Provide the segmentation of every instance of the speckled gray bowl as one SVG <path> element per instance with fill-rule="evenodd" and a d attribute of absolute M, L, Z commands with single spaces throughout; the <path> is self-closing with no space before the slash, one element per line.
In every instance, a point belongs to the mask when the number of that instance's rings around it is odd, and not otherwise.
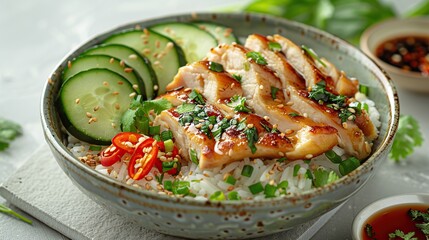
<path fill-rule="evenodd" d="M 350 197 L 364 185 L 388 154 L 398 124 L 399 108 L 396 90 L 388 76 L 372 61 L 355 47 L 331 35 L 306 25 L 261 15 L 239 14 L 220 14 L 204 13 L 173 16 L 128 24 L 98 36 L 85 43 L 61 61 L 50 77 L 52 81 L 47 82 L 44 90 L 41 113 L 43 127 L 46 139 L 59 164 L 65 172 L 81 190 L 94 200 L 107 208 L 132 219 L 147 228 L 166 234 L 199 239 L 203 238 L 214 239 L 258 237 L 286 230 L 322 215 Z M 91 169 L 72 156 L 63 143 L 65 138 L 54 104 L 60 85 L 60 75 L 67 62 L 81 53 L 86 49 L 104 40 L 112 33 L 137 26 L 143 27 L 165 21 L 189 21 L 195 18 L 217 22 L 232 27 L 237 35 L 242 39 L 251 33 L 270 34 L 279 33 L 301 44 L 309 46 L 354 77 L 370 87 L 370 98 L 375 101 L 380 112 L 382 125 L 379 138 L 375 143 L 373 153 L 366 162 L 347 176 L 329 185 L 302 194 L 258 201 L 241 201 L 207 202 L 165 196 L 128 186 L 99 173 Z"/>

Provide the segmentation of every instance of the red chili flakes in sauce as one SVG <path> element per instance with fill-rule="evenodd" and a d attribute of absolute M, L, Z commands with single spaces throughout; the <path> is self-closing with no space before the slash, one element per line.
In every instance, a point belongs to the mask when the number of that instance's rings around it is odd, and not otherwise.
<path fill-rule="evenodd" d="M 385 62 L 391 65 L 398 67 L 407 71 L 420 72 L 422 75 L 429 76 L 429 36 L 409 36 L 407 37 L 400 37 L 391 39 L 384 42 L 377 47 L 376 52 L 376 56 Z"/>

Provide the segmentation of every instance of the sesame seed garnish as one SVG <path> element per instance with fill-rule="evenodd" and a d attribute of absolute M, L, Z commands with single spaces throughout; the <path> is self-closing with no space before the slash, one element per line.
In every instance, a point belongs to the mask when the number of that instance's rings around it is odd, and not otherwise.
<path fill-rule="evenodd" d="M 274 171 L 273 170 L 269 170 L 268 173 L 269 175 L 273 175 L 274 173 Z"/>
<path fill-rule="evenodd" d="M 267 36 L 267 38 L 269 41 L 273 41 L 273 37 L 271 36 Z"/>
<path fill-rule="evenodd" d="M 356 113 L 355 109 L 351 108 L 346 109 L 352 113 Z"/>
<path fill-rule="evenodd" d="M 347 129 L 348 126 L 346 122 L 343 122 L 342 125 L 344 129 Z"/>
<path fill-rule="evenodd" d="M 231 28 L 228 28 L 226 29 L 225 30 L 224 36 L 226 37 L 229 37 L 231 35 L 232 31 L 232 29 Z"/>
<path fill-rule="evenodd" d="M 185 88 L 184 91 L 187 92 L 193 90 L 190 88 Z"/>
<path fill-rule="evenodd" d="M 80 99 L 78 97 L 75 101 L 76 104 L 79 104 L 80 103 Z"/>
<path fill-rule="evenodd" d="M 122 59 L 120 62 L 120 66 L 123 67 L 125 66 L 125 63 Z"/>
<path fill-rule="evenodd" d="M 303 113 L 303 115 L 306 119 L 308 116 L 308 114 L 307 113 Z"/>
<path fill-rule="evenodd" d="M 295 103 L 290 101 L 286 103 L 286 105 L 291 106 Z"/>
<path fill-rule="evenodd" d="M 283 102 L 279 99 L 277 98 L 273 100 L 276 102 L 280 103 Z"/>
<path fill-rule="evenodd" d="M 105 81 L 104 80 L 103 85 L 107 87 L 108 85 L 109 87 L 109 83 Z"/>
<path fill-rule="evenodd" d="M 234 186 L 229 186 L 227 190 L 228 191 L 232 191 L 234 188 Z"/>
<path fill-rule="evenodd" d="M 128 58 L 130 59 L 134 59 L 132 60 L 137 59 L 137 55 L 135 54 L 131 54 L 131 56 L 130 54 Z"/>
<path fill-rule="evenodd" d="M 280 135 L 283 139 L 285 137 L 285 133 L 280 133 Z"/>
<path fill-rule="evenodd" d="M 156 65 L 160 65 L 160 61 L 156 61 L 152 64 Z"/>
<path fill-rule="evenodd" d="M 145 35 L 149 35 L 149 30 L 148 32 L 147 28 L 144 28 L 143 31 Z"/>
<path fill-rule="evenodd" d="M 263 90 L 262 89 L 265 87 L 263 85 L 259 85 L 259 89 Z"/>
<path fill-rule="evenodd" d="M 351 121 L 356 117 L 354 115 L 350 115 L 347 119 L 347 120 Z"/>
<path fill-rule="evenodd" d="M 129 73 L 131 73 L 133 70 L 133 68 L 132 68 L 126 67 L 128 68 L 124 68 L 124 72 Z"/>
<path fill-rule="evenodd" d="M 99 110 L 100 107 L 98 105 L 94 107 L 93 110 L 95 113 L 98 109 Z"/>
<path fill-rule="evenodd" d="M 145 179 L 146 181 L 150 181 L 154 179 L 153 178 L 152 176 L 146 176 Z"/>
<path fill-rule="evenodd" d="M 119 92 L 117 91 L 112 92 L 113 95 L 119 95 Z"/>
<path fill-rule="evenodd" d="M 198 17 L 196 12 L 192 12 L 191 15 L 192 19 L 197 19 L 197 17 Z"/>
<path fill-rule="evenodd" d="M 279 156 L 284 156 L 284 153 L 282 152 L 278 152 Z"/>
<path fill-rule="evenodd" d="M 287 129 L 285 132 L 286 136 L 287 135 L 291 134 L 295 131 L 291 129 Z"/>
<path fill-rule="evenodd" d="M 68 61 L 67 64 L 68 68 L 71 68 L 72 66 L 72 65 L 71 61 Z"/>
<path fill-rule="evenodd" d="M 200 123 L 194 126 L 198 129 L 200 129 L 202 126 L 202 124 Z"/>
<path fill-rule="evenodd" d="M 132 86 L 134 90 L 137 90 L 139 88 L 137 84 L 133 84 Z"/>
<path fill-rule="evenodd" d="M 123 85 L 125 83 L 122 81 L 118 81 L 117 84 L 119 85 Z"/>
<path fill-rule="evenodd" d="M 247 128 L 253 128 L 255 126 L 253 124 L 249 124 L 248 123 Z"/>
<path fill-rule="evenodd" d="M 112 64 L 114 63 L 114 58 L 110 58 L 109 63 Z"/>
<path fill-rule="evenodd" d="M 93 117 L 91 116 L 93 115 L 89 112 L 86 112 L 86 116 L 89 118 Z"/>
<path fill-rule="evenodd" d="M 173 48 L 174 45 L 173 42 L 168 42 L 166 45 L 166 49 L 170 49 Z"/>
<path fill-rule="evenodd" d="M 145 184 L 145 189 L 148 190 L 152 189 L 151 188 L 150 184 L 148 183 Z"/>
<path fill-rule="evenodd" d="M 115 109 L 119 110 L 120 108 L 120 104 L 119 103 L 115 103 L 114 108 L 115 106 Z"/>
<path fill-rule="evenodd" d="M 111 125 L 113 128 L 116 128 L 116 124 L 112 122 Z"/>
<path fill-rule="evenodd" d="M 150 49 L 143 49 L 142 53 L 143 51 L 143 54 L 149 55 L 151 53 Z"/>
<path fill-rule="evenodd" d="M 263 120 L 270 121 L 270 118 L 267 116 L 262 117 L 265 119 Z"/>
<path fill-rule="evenodd" d="M 133 98 L 137 95 L 136 92 L 132 92 L 134 93 L 130 93 L 129 96 L 131 98 Z"/>
<path fill-rule="evenodd" d="M 278 104 L 277 107 L 282 108 L 285 106 L 282 104 Z"/>
<path fill-rule="evenodd" d="M 209 124 L 209 128 L 210 130 L 213 129 L 214 125 L 213 127 L 213 124 Z"/>
<path fill-rule="evenodd" d="M 277 129 L 278 128 L 278 124 L 274 124 L 273 127 L 273 129 Z"/>
<path fill-rule="evenodd" d="M 158 90 L 159 86 L 158 88 L 158 85 L 154 85 L 153 88 L 155 91 Z"/>

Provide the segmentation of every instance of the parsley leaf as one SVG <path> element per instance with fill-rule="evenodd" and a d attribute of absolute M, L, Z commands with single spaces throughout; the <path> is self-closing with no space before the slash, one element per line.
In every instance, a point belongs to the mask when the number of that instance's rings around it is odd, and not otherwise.
<path fill-rule="evenodd" d="M 389 234 L 389 239 L 396 239 L 394 238 L 398 237 L 405 240 L 418 240 L 418 238 L 413 237 L 415 234 L 415 232 L 410 232 L 406 234 L 402 231 L 398 229 L 394 231 L 396 232 L 390 233 Z"/>
<path fill-rule="evenodd" d="M 246 103 L 246 98 L 238 95 L 234 95 L 233 98 L 232 96 L 229 103 L 227 103 L 228 106 L 234 109 L 234 111 L 239 112 L 244 112 L 248 113 L 253 111 L 248 107 L 247 107 L 245 103 Z"/>
<path fill-rule="evenodd" d="M 194 89 L 193 89 L 191 93 L 189 95 L 189 99 L 193 100 L 194 101 L 198 104 L 202 104 L 201 105 L 205 104 L 205 101 L 203 97 L 199 92 Z"/>
<path fill-rule="evenodd" d="M 251 59 L 253 60 L 258 64 L 263 65 L 267 65 L 267 61 L 266 60 L 261 54 L 261 53 L 253 51 L 246 53 L 246 57 Z"/>
<path fill-rule="evenodd" d="M 22 135 L 22 130 L 21 126 L 16 123 L 6 119 L 0 118 L 0 151 L 4 150 L 9 147 L 10 142 L 12 141 L 18 136 Z"/>
<path fill-rule="evenodd" d="M 420 131 L 419 125 L 416 119 L 411 116 L 407 115 L 402 115 L 399 120 L 398 130 L 397 130 L 396 134 L 389 157 L 395 161 L 399 163 L 399 160 L 404 158 L 413 153 L 415 147 L 422 145 L 423 141 L 422 133 Z"/>

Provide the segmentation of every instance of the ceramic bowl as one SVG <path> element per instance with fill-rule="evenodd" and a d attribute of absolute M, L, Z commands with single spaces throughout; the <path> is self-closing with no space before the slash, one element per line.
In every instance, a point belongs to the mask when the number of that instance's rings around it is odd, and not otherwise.
<path fill-rule="evenodd" d="M 425 18 L 397 19 L 387 20 L 376 24 L 367 29 L 362 35 L 360 41 L 360 46 L 363 51 L 380 65 L 391 77 L 395 83 L 402 88 L 419 92 L 429 92 L 429 76 L 424 76 L 419 73 L 407 71 L 404 70 L 389 64 L 381 60 L 376 56 L 375 52 L 378 46 L 384 42 L 384 41 L 398 37 L 411 36 L 424 36 L 429 37 L 429 17 Z"/>
<path fill-rule="evenodd" d="M 145 227 L 166 234 L 191 238 L 217 239 L 258 237 L 290 229 L 298 225 L 316 218 L 337 206 L 347 199 L 362 187 L 380 164 L 387 157 L 398 124 L 399 108 L 396 90 L 389 78 L 376 64 L 360 51 L 346 42 L 320 30 L 298 23 L 263 15 L 203 13 L 205 14 L 189 14 L 166 17 L 128 24 L 97 36 L 82 45 L 65 57 L 54 71 L 44 89 L 41 112 L 43 128 L 48 143 L 57 161 L 63 170 L 84 193 L 103 206 L 122 215 L 134 220 Z M 86 49 L 104 40 L 113 33 L 138 26 L 143 27 L 166 21 L 188 22 L 195 19 L 212 21 L 232 27 L 234 31 L 242 40 L 251 33 L 267 34 L 283 34 L 299 44 L 304 44 L 311 47 L 345 71 L 351 76 L 356 77 L 369 87 L 369 97 L 375 101 L 380 112 L 382 124 L 378 140 L 374 143 L 373 152 L 366 162 L 348 175 L 328 185 L 300 194 L 281 197 L 273 199 L 213 202 L 171 197 L 147 191 L 123 184 L 89 168 L 72 155 L 65 145 L 66 136 L 64 132 L 54 104 L 60 85 L 61 72 L 70 60 L 77 56 Z"/>
<path fill-rule="evenodd" d="M 396 206 L 403 205 L 416 204 L 420 204 L 429 205 L 429 194 L 405 194 L 403 195 L 398 195 L 385 198 L 379 200 L 367 206 L 358 213 L 353 222 L 352 228 L 353 240 L 363 240 L 363 229 L 366 224 L 368 219 L 384 209 Z"/>

